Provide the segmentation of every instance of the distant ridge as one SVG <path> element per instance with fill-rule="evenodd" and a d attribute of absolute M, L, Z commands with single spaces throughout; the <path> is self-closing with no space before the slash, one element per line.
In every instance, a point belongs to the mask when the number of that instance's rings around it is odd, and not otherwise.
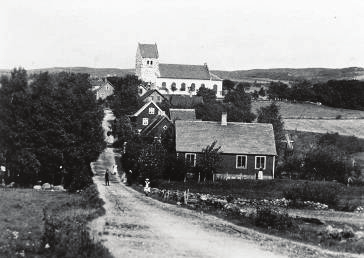
<path fill-rule="evenodd" d="M 296 69 L 290 68 L 261 69 L 246 70 L 228 71 L 213 70 L 212 72 L 222 78 L 226 79 L 242 81 L 255 81 L 255 80 L 263 82 L 266 81 L 288 81 L 301 80 L 305 79 L 314 82 L 325 82 L 329 80 L 349 80 L 351 79 L 364 80 L 364 68 L 358 67 L 350 67 L 346 68 L 341 68 L 337 69 L 329 68 L 300 68 Z"/>
<path fill-rule="evenodd" d="M 364 80 L 364 68 L 358 67 L 349 67 L 347 68 L 334 69 L 332 68 L 296 68 L 298 69 L 288 68 L 260 69 L 230 71 L 212 70 L 211 72 L 223 79 L 227 79 L 241 81 L 253 82 L 255 81 L 263 83 L 267 83 L 271 81 L 281 81 L 286 82 L 305 79 L 314 82 L 325 82 L 329 80 L 352 80 L 350 79 Z M 93 76 L 101 77 L 112 76 L 124 76 L 128 74 L 134 74 L 134 69 L 104 68 L 76 67 L 55 67 L 51 68 L 33 69 L 27 70 L 29 74 L 38 73 L 42 71 L 46 71 L 53 73 L 64 71 L 78 73 L 87 73 Z M 0 74 L 10 74 L 10 69 L 0 69 Z"/>

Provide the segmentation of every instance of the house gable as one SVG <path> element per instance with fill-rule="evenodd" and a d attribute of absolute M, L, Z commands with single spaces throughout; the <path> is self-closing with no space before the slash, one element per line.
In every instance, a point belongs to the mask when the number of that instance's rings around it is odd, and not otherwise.
<path fill-rule="evenodd" d="M 155 90 L 150 90 L 145 93 L 145 94 L 141 96 L 140 101 L 142 102 L 146 102 L 153 101 L 157 103 L 159 103 L 166 99 L 158 90 L 154 89 Z"/>
<path fill-rule="evenodd" d="M 153 101 L 144 104 L 137 112 L 130 116 L 134 129 L 138 130 L 142 129 L 147 126 L 153 121 L 155 117 L 159 115 L 162 116 L 166 116 L 164 111 L 159 108 L 157 104 Z"/>

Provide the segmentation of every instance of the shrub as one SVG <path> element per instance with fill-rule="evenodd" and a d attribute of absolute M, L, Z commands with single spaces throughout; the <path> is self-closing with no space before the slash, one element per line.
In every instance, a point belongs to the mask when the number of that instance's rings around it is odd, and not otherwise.
<path fill-rule="evenodd" d="M 285 198 L 291 200 L 291 205 L 296 207 L 301 205 L 300 204 L 305 201 L 310 201 L 317 202 L 329 205 L 331 207 L 337 207 L 339 199 L 339 195 L 343 187 L 340 184 L 331 182 L 305 182 L 303 183 L 298 183 L 284 190 L 283 194 Z"/>
<path fill-rule="evenodd" d="M 269 228 L 273 228 L 279 230 L 285 230 L 291 228 L 295 225 L 294 220 L 293 218 L 288 215 L 287 211 L 284 210 L 280 208 L 269 206 L 260 206 L 258 207 L 257 208 L 257 212 L 255 220 L 255 225 L 260 227 Z"/>

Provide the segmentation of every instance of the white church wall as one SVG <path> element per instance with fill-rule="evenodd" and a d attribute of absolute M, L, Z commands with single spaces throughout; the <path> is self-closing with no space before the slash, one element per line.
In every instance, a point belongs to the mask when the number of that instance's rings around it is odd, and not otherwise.
<path fill-rule="evenodd" d="M 222 98 L 222 81 L 207 80 L 191 79 L 182 79 L 160 78 L 156 78 L 156 81 L 155 86 L 162 94 L 166 94 L 166 93 L 170 94 L 187 95 L 191 95 L 189 94 L 195 95 L 202 84 L 204 84 L 206 88 L 214 90 L 214 85 L 216 85 L 217 89 L 216 97 L 218 98 Z M 189 92 L 189 86 L 190 88 L 193 82 L 195 85 L 195 90 L 191 92 Z M 169 92 L 162 90 L 163 86 L 162 87 L 164 81 Z M 176 85 L 177 90 L 173 91 L 172 90 L 172 83 L 175 83 Z M 181 86 L 184 82 L 186 86 L 184 91 L 181 91 Z"/>

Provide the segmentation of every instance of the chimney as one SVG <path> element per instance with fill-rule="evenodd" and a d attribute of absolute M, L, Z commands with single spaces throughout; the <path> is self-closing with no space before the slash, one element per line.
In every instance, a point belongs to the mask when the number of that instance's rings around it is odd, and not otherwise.
<path fill-rule="evenodd" d="M 222 126 L 226 126 L 227 124 L 227 112 L 222 112 L 221 123 Z"/>

